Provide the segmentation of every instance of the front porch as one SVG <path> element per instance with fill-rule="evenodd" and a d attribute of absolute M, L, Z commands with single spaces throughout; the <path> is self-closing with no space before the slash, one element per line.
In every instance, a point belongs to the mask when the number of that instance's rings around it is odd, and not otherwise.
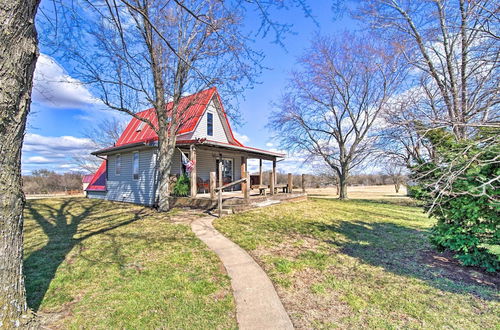
<path fill-rule="evenodd" d="M 277 182 L 277 166 L 280 160 L 284 158 L 283 154 L 252 148 L 232 145 L 204 140 L 206 141 L 186 141 L 186 143 L 178 142 L 177 146 L 180 151 L 177 159 L 181 160 L 181 152 L 194 163 L 189 174 L 191 185 L 189 197 L 171 197 L 171 206 L 176 207 L 188 207 L 209 210 L 217 207 L 220 215 L 225 210 L 243 209 L 261 203 L 272 203 L 287 200 L 305 199 L 304 175 L 294 184 L 293 176 L 290 172 L 286 178 L 286 182 Z M 249 159 L 255 159 L 259 162 L 253 175 L 249 172 L 248 163 Z M 264 171 L 264 162 L 269 162 L 271 170 L 266 173 Z M 184 169 L 180 167 L 178 173 L 183 173 Z"/>
<path fill-rule="evenodd" d="M 245 193 L 248 183 L 251 189 L 257 191 L 263 195 L 276 195 L 279 191 L 288 192 L 291 182 L 277 184 L 277 163 L 284 158 L 283 154 L 252 148 L 232 145 L 204 140 L 206 141 L 194 141 L 178 142 L 177 147 L 180 152 L 175 152 L 171 174 L 175 175 L 184 174 L 185 170 L 181 162 L 181 152 L 195 164 L 189 174 L 191 187 L 189 196 L 194 198 L 199 195 L 210 194 L 213 199 L 215 191 L 218 187 L 224 186 L 224 193 L 237 190 Z M 248 161 L 253 159 L 258 161 L 258 169 L 251 176 L 248 170 Z M 268 173 L 264 173 L 264 162 L 272 169 Z M 227 187 L 226 186 L 237 181 L 238 182 Z"/>

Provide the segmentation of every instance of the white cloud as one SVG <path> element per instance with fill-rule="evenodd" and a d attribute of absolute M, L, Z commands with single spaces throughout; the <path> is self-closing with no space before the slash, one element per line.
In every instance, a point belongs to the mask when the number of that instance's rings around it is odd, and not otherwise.
<path fill-rule="evenodd" d="M 71 136 L 60 136 L 58 137 L 44 136 L 37 134 L 26 134 L 23 149 L 23 157 L 22 161 L 23 173 L 28 173 L 37 169 L 47 169 L 57 171 L 73 171 L 77 170 L 72 157 L 87 156 L 96 148 L 90 139 Z"/>
<path fill-rule="evenodd" d="M 246 135 L 239 134 L 238 132 L 233 132 L 236 139 L 241 142 L 241 143 L 246 144 L 250 142 L 250 138 Z"/>
<path fill-rule="evenodd" d="M 269 147 L 273 147 L 274 145 L 274 144 L 269 142 L 265 144 L 267 145 L 265 146 Z"/>
<path fill-rule="evenodd" d="M 34 76 L 34 81 L 32 97 L 34 102 L 43 104 L 55 108 L 67 108 L 74 109 L 85 108 L 100 103 L 81 82 L 69 76 L 65 71 L 54 59 L 49 56 L 44 54 L 40 54 L 37 63 Z"/>
<path fill-rule="evenodd" d="M 93 142 L 87 138 L 80 138 L 72 136 L 63 136 L 57 137 L 43 136 L 41 135 L 28 133 L 25 137 L 24 142 L 23 151 L 47 153 L 52 156 L 60 156 L 64 157 L 68 155 L 68 153 L 77 153 L 83 151 L 90 151 L 95 148 Z"/>
<path fill-rule="evenodd" d="M 26 161 L 29 163 L 42 164 L 46 164 L 51 162 L 50 160 L 45 157 L 41 156 L 31 156 L 33 157 L 29 157 Z"/>

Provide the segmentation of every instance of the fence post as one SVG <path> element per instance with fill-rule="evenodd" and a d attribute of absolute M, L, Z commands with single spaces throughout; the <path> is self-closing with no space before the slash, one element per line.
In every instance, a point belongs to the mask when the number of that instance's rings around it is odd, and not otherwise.
<path fill-rule="evenodd" d="M 305 187 L 305 174 L 302 174 L 301 177 L 301 182 L 302 192 L 304 193 L 306 192 Z"/>
<path fill-rule="evenodd" d="M 216 197 L 215 195 L 216 193 L 215 189 L 216 187 L 216 173 L 214 172 L 210 172 L 210 180 L 209 185 L 210 195 L 210 199 L 213 201 L 215 201 Z"/>
<path fill-rule="evenodd" d="M 293 178 L 291 173 L 288 173 L 288 183 L 287 187 L 288 193 L 292 193 L 293 191 Z"/>

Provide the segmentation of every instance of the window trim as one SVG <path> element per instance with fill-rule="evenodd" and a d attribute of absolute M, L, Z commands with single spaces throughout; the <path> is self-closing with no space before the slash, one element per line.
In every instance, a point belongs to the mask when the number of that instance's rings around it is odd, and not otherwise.
<path fill-rule="evenodd" d="M 139 180 L 140 174 L 140 158 L 139 151 L 135 151 L 134 153 L 133 151 L 132 168 L 132 176 L 133 180 Z M 137 167 L 136 169 L 135 164 L 136 158 L 135 157 L 137 154 Z M 137 174 L 135 171 L 137 168 Z"/>
<path fill-rule="evenodd" d="M 214 114 L 211 112 L 207 112 L 207 136 L 213 136 L 214 128 Z M 210 118 L 211 120 L 208 119 Z"/>
<path fill-rule="evenodd" d="M 120 176 L 121 172 L 121 154 L 117 154 L 116 156 L 115 154 L 115 174 L 116 176 Z"/>

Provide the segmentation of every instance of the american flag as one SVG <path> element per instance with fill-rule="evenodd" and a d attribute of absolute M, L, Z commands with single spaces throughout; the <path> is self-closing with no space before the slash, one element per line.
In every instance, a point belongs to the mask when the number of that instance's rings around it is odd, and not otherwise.
<path fill-rule="evenodd" d="M 192 171 L 195 165 L 195 162 L 191 160 L 189 160 L 187 156 L 182 152 L 181 151 L 182 163 L 186 168 L 186 170 L 188 173 Z"/>

